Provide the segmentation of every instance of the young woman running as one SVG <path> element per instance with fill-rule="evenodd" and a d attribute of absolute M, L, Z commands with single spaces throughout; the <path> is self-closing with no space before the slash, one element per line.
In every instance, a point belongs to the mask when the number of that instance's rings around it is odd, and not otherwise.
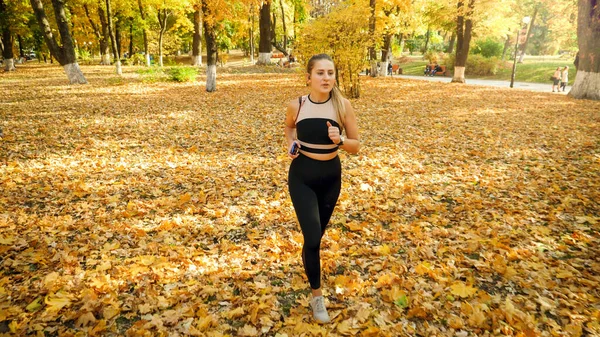
<path fill-rule="evenodd" d="M 310 94 L 293 100 L 288 104 L 285 122 L 285 135 L 287 140 L 289 156 L 293 159 L 289 170 L 288 185 L 291 198 L 304 239 L 302 254 L 303 265 L 312 290 L 311 306 L 315 320 L 326 324 L 330 319 L 325 307 L 321 286 L 320 243 L 339 196 L 341 187 L 341 164 L 337 153 L 340 148 L 350 153 L 357 153 L 360 145 L 356 118 L 350 102 L 344 98 L 336 85 L 335 66 L 333 60 L 327 54 L 319 54 L 311 57 L 307 65 L 306 81 L 310 89 Z M 299 152 L 294 152 L 297 146 Z M 346 137 L 341 135 L 345 131 Z"/>

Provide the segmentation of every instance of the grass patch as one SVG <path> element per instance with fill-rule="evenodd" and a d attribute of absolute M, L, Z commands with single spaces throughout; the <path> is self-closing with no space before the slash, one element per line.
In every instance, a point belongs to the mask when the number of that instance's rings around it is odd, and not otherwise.
<path fill-rule="evenodd" d="M 541 61 L 534 60 L 530 61 L 526 60 L 523 64 L 517 64 L 515 76 L 515 80 L 521 82 L 550 83 L 549 79 L 555 71 L 557 67 L 563 68 L 565 66 L 569 66 L 569 84 L 572 85 L 576 75 L 576 71 L 572 60 L 563 60 Z M 493 80 L 506 80 L 510 82 L 512 70 L 512 61 L 505 61 L 498 71 L 495 75 L 475 75 L 469 74 L 469 68 L 466 69 L 466 76 L 470 78 L 475 78 Z M 429 61 L 419 61 L 406 62 L 399 65 L 403 70 L 403 75 L 413 75 L 422 76 L 426 65 Z M 440 64 L 444 64 L 442 61 Z"/>

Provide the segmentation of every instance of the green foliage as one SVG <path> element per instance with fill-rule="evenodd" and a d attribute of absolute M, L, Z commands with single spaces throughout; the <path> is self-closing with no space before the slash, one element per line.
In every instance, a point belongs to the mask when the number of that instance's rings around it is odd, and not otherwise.
<path fill-rule="evenodd" d="M 152 67 L 146 67 L 138 69 L 137 72 L 141 77 L 143 82 L 150 83 L 161 81 L 167 78 L 167 77 L 163 69 L 159 67 L 154 66 Z"/>
<path fill-rule="evenodd" d="M 474 46 L 471 50 L 472 54 L 478 55 L 482 55 L 482 56 L 487 58 L 494 57 L 501 57 L 502 53 L 504 47 L 503 44 L 489 37 L 484 40 L 477 40 Z"/>
<path fill-rule="evenodd" d="M 373 39 L 368 30 L 368 21 L 370 10 L 366 4 L 341 4 L 338 9 L 303 26 L 303 32 L 298 41 L 297 53 L 305 63 L 313 54 L 328 53 L 334 61 L 337 69 L 337 80 L 345 95 L 351 98 L 358 98 L 360 94 L 359 72 L 363 69 L 366 63 L 367 50 Z"/>
<path fill-rule="evenodd" d="M 422 56 L 431 64 L 438 63 L 445 58 L 445 54 L 442 52 L 438 52 L 434 50 L 429 50 Z"/>
<path fill-rule="evenodd" d="M 424 41 L 422 41 L 418 39 L 410 39 L 405 41 L 405 46 L 409 51 L 410 55 L 412 55 L 414 51 L 418 51 L 420 49 L 423 42 Z"/>
<path fill-rule="evenodd" d="M 83 64 L 89 64 L 91 61 L 92 60 L 90 52 L 86 50 L 82 49 L 75 49 L 76 55 L 78 60 Z"/>
<path fill-rule="evenodd" d="M 465 69 L 465 75 L 476 75 L 483 76 L 496 75 L 501 68 L 503 63 L 499 58 L 495 57 L 486 58 L 481 55 L 476 54 L 474 55 L 469 55 Z M 449 71 L 453 71 L 455 59 L 455 55 L 451 54 L 444 59 L 444 63 Z"/>
<path fill-rule="evenodd" d="M 170 80 L 178 82 L 191 82 L 195 81 L 198 74 L 197 68 L 189 66 L 183 66 L 179 67 L 174 67 L 170 68 L 167 72 L 170 78 Z"/>
<path fill-rule="evenodd" d="M 136 53 L 131 56 L 131 57 L 126 59 L 125 62 L 125 64 L 130 65 L 145 65 L 146 62 L 144 54 Z"/>

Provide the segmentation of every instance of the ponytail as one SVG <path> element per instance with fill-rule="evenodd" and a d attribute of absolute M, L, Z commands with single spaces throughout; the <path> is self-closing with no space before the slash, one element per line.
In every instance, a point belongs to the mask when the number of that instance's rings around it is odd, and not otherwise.
<path fill-rule="evenodd" d="M 344 129 L 346 113 L 343 95 L 340 90 L 336 84 L 333 88 L 331 96 L 333 106 L 340 124 L 340 135 Z"/>

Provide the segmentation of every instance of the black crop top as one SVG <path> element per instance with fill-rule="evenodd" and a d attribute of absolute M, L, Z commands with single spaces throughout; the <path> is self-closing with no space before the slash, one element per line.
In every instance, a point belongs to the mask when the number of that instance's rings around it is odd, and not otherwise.
<path fill-rule="evenodd" d="M 338 122 L 336 113 L 330 98 L 326 101 L 321 103 L 316 103 L 310 100 L 310 95 L 306 97 L 301 97 L 299 102 L 300 106 L 296 120 L 296 126 L 297 138 L 300 142 L 302 151 L 313 153 L 323 154 L 336 152 L 338 148 L 328 136 L 328 129 L 327 122 L 330 122 L 332 126 L 340 127 Z"/>

